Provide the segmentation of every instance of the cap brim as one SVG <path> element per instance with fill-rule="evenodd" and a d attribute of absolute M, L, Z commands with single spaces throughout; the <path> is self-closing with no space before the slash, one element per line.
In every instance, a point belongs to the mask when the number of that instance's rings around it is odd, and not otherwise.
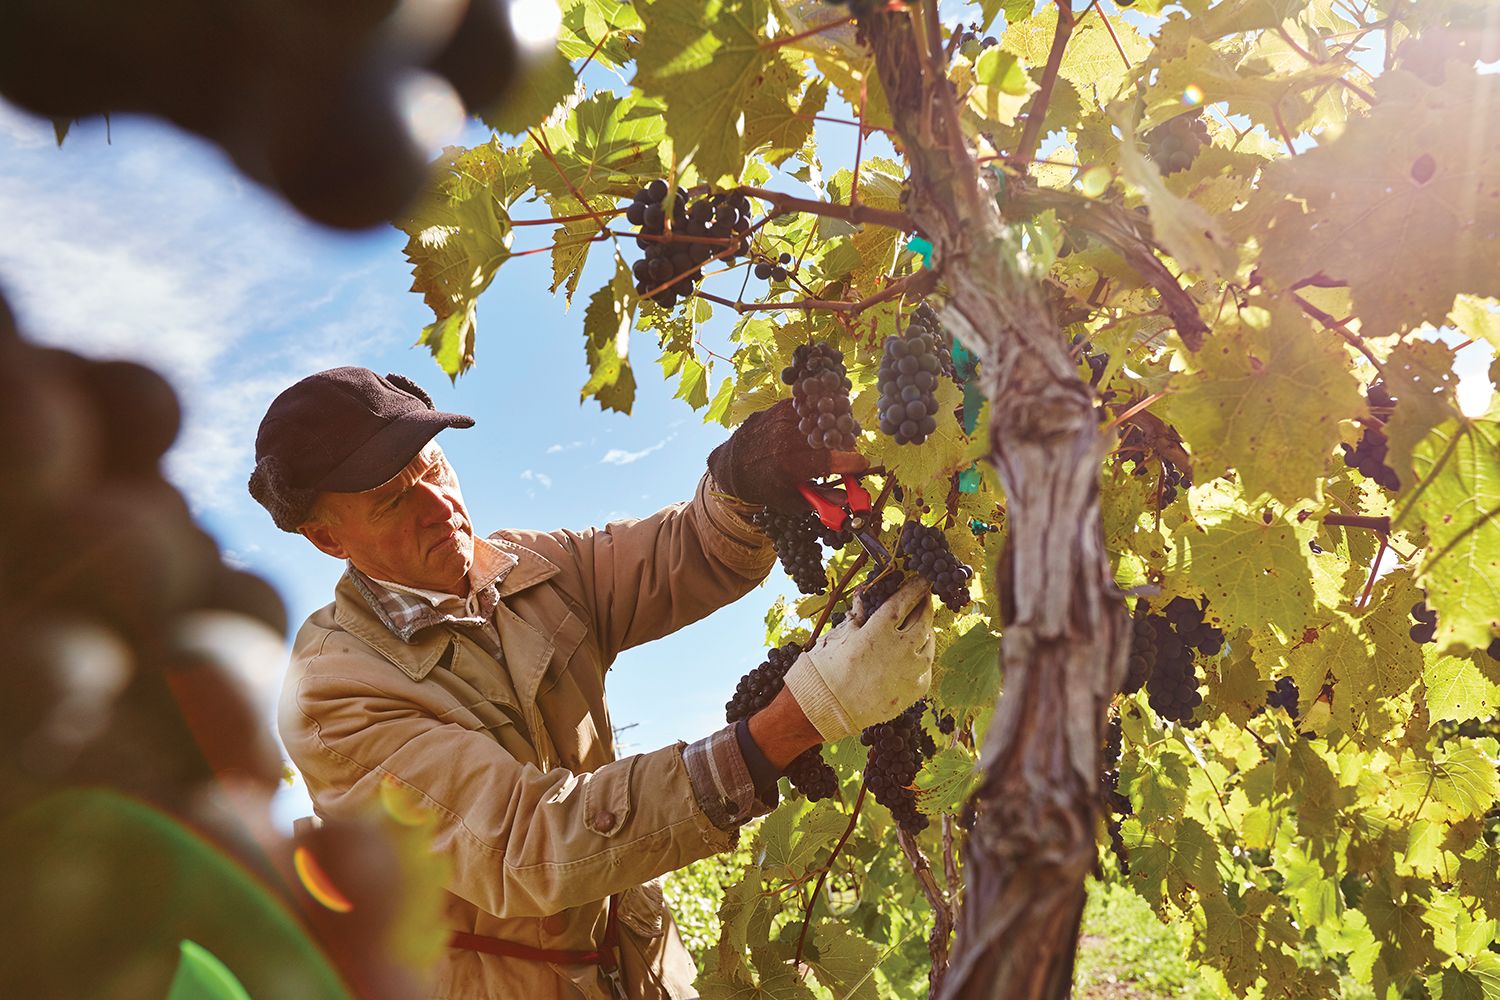
<path fill-rule="evenodd" d="M 314 488 L 320 492 L 354 493 L 375 489 L 397 475 L 437 433 L 448 428 L 468 428 L 474 426 L 474 420 L 468 416 L 423 409 L 408 414 L 392 422 L 375 434 L 318 482 Z"/>

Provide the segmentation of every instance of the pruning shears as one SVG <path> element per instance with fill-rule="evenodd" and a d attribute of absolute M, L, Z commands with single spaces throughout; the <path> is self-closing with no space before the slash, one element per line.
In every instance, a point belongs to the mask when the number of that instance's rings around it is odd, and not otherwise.
<path fill-rule="evenodd" d="M 877 527 L 870 496 L 855 477 L 844 475 L 834 482 L 819 484 L 808 483 L 799 485 L 799 492 L 813 508 L 822 524 L 832 531 L 849 531 L 876 566 L 883 567 L 890 562 L 889 552 L 879 541 L 876 532 Z"/>

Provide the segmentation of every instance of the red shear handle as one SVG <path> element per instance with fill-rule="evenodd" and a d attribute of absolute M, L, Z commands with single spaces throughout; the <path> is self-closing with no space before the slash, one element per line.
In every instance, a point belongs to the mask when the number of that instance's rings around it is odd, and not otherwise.
<path fill-rule="evenodd" d="M 849 516 L 848 512 L 844 509 L 842 502 L 829 499 L 820 490 L 827 488 L 805 483 L 798 486 L 799 493 L 807 500 L 817 514 L 821 523 L 831 529 L 837 531 L 842 529 Z"/>

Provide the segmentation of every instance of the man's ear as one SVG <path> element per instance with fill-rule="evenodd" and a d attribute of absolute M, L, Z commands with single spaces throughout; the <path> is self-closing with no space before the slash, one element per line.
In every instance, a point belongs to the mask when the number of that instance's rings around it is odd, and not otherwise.
<path fill-rule="evenodd" d="M 322 552 L 339 559 L 348 559 L 347 551 L 335 536 L 326 523 L 308 522 L 299 527 L 299 532 L 305 536 L 310 542 Z"/>

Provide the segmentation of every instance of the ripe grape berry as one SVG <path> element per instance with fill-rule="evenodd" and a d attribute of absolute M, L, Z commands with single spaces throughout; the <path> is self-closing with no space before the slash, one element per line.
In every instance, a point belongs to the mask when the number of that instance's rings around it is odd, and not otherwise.
<path fill-rule="evenodd" d="M 921 718 L 926 704 L 919 700 L 892 720 L 867 727 L 860 735 L 860 742 L 869 749 L 865 771 L 866 784 L 874 798 L 889 809 L 901 830 L 911 835 L 921 832 L 929 824 L 929 819 L 917 809 L 915 792 L 910 787 L 925 760 L 937 751 L 930 735 L 921 727 Z"/>
<path fill-rule="evenodd" d="M 1266 709 L 1273 709 L 1279 708 L 1285 710 L 1291 717 L 1296 718 L 1298 714 L 1300 695 L 1297 687 L 1292 678 L 1284 676 L 1277 680 L 1275 687 L 1268 694 L 1266 700 Z"/>
<path fill-rule="evenodd" d="M 920 444 L 937 429 L 936 414 L 939 406 L 935 393 L 942 364 L 934 348 L 934 340 L 917 322 L 911 322 L 904 335 L 893 335 L 886 338 L 878 378 L 880 396 L 878 406 L 880 430 L 886 435 L 893 436 L 898 444 Z"/>
<path fill-rule="evenodd" d="M 790 264 L 792 260 L 791 254 L 783 252 L 775 263 L 765 259 L 756 263 L 753 270 L 756 278 L 760 280 L 772 280 L 783 282 L 788 280 L 790 274 L 785 265 Z"/>
<path fill-rule="evenodd" d="M 1435 641 L 1436 623 L 1436 613 L 1428 607 L 1423 600 L 1412 606 L 1410 613 L 1417 623 L 1409 629 L 1410 639 L 1419 644 L 1427 644 Z"/>
<path fill-rule="evenodd" d="M 1148 156 L 1165 176 L 1188 168 L 1201 150 L 1210 140 L 1206 125 L 1199 112 L 1193 111 L 1175 117 L 1148 131 L 1145 136 Z"/>
<path fill-rule="evenodd" d="M 785 675 L 802 651 L 800 643 L 790 642 L 769 651 L 766 659 L 741 678 L 733 695 L 725 707 L 726 721 L 732 723 L 748 718 L 769 705 L 783 687 Z M 821 744 L 805 751 L 791 762 L 783 772 L 795 787 L 811 801 L 832 797 L 837 791 L 837 775 L 822 757 Z"/>
<path fill-rule="evenodd" d="M 920 574 L 928 580 L 934 592 L 950 610 L 957 611 L 968 605 L 971 599 L 968 583 L 973 571 L 954 556 L 941 530 L 915 521 L 908 521 L 902 527 L 898 543 L 898 548 L 906 570 Z"/>
<path fill-rule="evenodd" d="M 1196 602 L 1176 596 L 1166 605 L 1161 614 L 1147 616 L 1155 632 L 1156 655 L 1146 682 L 1149 704 L 1165 720 L 1189 723 L 1202 700 L 1198 690 L 1199 680 L 1193 658 L 1195 649 L 1209 655 L 1215 655 L 1223 649 L 1223 632 L 1204 620 L 1204 608 Z"/>
<path fill-rule="evenodd" d="M 918 305 L 908 324 L 908 335 L 914 331 L 930 340 L 932 352 L 938 357 L 942 373 L 951 379 L 958 380 L 955 364 L 953 359 L 951 338 L 947 336 L 934 309 L 925 301 Z"/>
<path fill-rule="evenodd" d="M 1152 618 L 1141 606 L 1132 617 L 1132 635 L 1127 674 L 1121 690 L 1122 694 L 1132 694 L 1141 689 L 1149 678 L 1158 653 L 1156 639 L 1156 628 Z"/>
<path fill-rule="evenodd" d="M 752 516 L 751 521 L 770 538 L 783 568 L 803 594 L 822 594 L 827 584 L 819 538 L 822 525 L 813 513 L 786 514 L 768 508 Z"/>
<path fill-rule="evenodd" d="M 674 283 L 651 296 L 661 307 L 671 309 L 679 298 L 688 298 L 701 275 L 700 268 L 713 257 L 729 260 L 748 251 L 748 234 L 750 227 L 750 202 L 744 194 L 708 191 L 706 186 L 679 192 L 673 203 L 669 228 L 665 201 L 670 188 L 665 180 L 657 179 L 638 190 L 626 211 L 628 221 L 639 228 L 636 244 L 644 250 L 644 257 L 632 266 L 636 292 L 643 296 L 669 282 Z"/>
<path fill-rule="evenodd" d="M 794 406 L 799 419 L 799 430 L 806 435 L 810 447 L 853 452 L 861 429 L 851 412 L 849 393 L 852 384 L 847 376 L 842 353 L 825 342 L 819 341 L 796 347 L 792 363 L 781 372 L 782 381 L 792 387 Z"/>
<path fill-rule="evenodd" d="M 1357 420 L 1364 429 L 1359 440 L 1353 448 L 1346 444 L 1341 446 L 1347 466 L 1355 469 L 1387 490 L 1395 491 L 1400 489 L 1399 475 L 1386 462 L 1389 444 L 1383 429 L 1397 401 L 1389 395 L 1382 382 L 1376 381 L 1367 388 L 1366 397 L 1369 414 Z"/>
<path fill-rule="evenodd" d="M 1128 423 L 1122 435 L 1119 450 L 1120 455 L 1133 461 L 1134 465 L 1132 474 L 1138 477 L 1144 476 L 1150 471 L 1152 451 L 1151 445 L 1143 428 L 1136 423 Z M 1186 488 L 1192 486 L 1192 479 L 1188 472 L 1179 468 L 1166 457 L 1157 455 L 1162 470 L 1157 507 L 1163 511 L 1176 499 L 1179 487 Z"/>

